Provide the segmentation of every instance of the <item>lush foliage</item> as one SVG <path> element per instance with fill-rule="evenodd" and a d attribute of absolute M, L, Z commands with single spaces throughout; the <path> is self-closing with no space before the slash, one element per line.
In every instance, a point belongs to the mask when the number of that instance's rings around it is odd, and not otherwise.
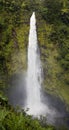
<path fill-rule="evenodd" d="M 42 52 L 42 49 L 41 52 L 43 53 L 42 57 L 43 59 L 43 54 L 45 58 L 44 61 L 46 58 L 46 63 L 48 62 L 49 64 L 47 68 L 45 63 L 44 70 L 44 74 L 46 75 L 45 80 L 47 85 L 47 82 L 49 82 L 51 87 L 52 86 L 51 82 L 52 80 L 53 86 L 57 86 L 52 88 L 52 91 L 55 87 L 57 91 L 57 87 L 58 88 L 60 93 L 60 96 L 63 96 L 64 100 L 68 102 L 66 103 L 69 104 L 69 93 L 68 89 L 69 81 L 68 77 L 69 75 L 68 73 L 69 69 L 69 26 L 68 28 L 69 22 L 69 0 L 41 0 L 43 1 L 37 0 L 0 0 L 0 50 L 0 90 L 2 91 L 5 86 L 7 86 L 7 82 L 9 77 L 10 69 L 11 71 L 13 68 L 13 72 L 17 72 L 15 67 L 16 65 L 18 70 L 23 69 L 20 65 L 21 68 L 18 68 L 17 63 L 19 64 L 19 63 L 23 64 L 23 67 L 26 66 L 26 62 L 22 62 L 22 59 L 18 60 L 17 57 L 22 55 L 24 61 L 24 57 L 25 54 L 26 56 L 26 51 L 28 35 L 29 27 L 29 19 L 31 15 L 32 11 L 36 11 L 37 19 L 38 23 L 37 24 L 38 37 L 40 44 L 41 49 L 45 48 L 45 52 Z M 1 92 L 0 99 L 0 130 L 12 130 L 13 127 L 13 130 L 40 130 L 54 130 L 54 128 L 50 126 L 46 125 L 46 127 L 42 127 L 39 122 L 38 120 L 34 120 L 29 116 L 25 116 L 27 115 L 23 112 L 19 113 L 15 112 L 14 111 L 7 103 L 6 98 L 2 94 Z M 15 56 L 12 63 L 11 62 L 14 53 Z M 59 82 L 61 79 L 62 84 L 60 85 Z M 49 67 L 51 63 L 53 67 Z M 14 64 L 15 60 L 16 62 L 15 66 Z M 23 54 L 20 52 L 23 51 Z M 59 90 L 58 86 L 60 86 Z M 55 53 L 55 54 L 52 53 L 56 52 Z M 57 78 L 58 80 L 55 79 Z M 56 85 L 53 84 L 58 84 Z"/>
<path fill-rule="evenodd" d="M 55 43 L 56 45 L 58 42 L 58 46 L 60 50 L 60 60 L 62 61 L 60 61 L 63 68 L 68 71 L 69 67 L 69 27 L 68 29 L 69 21 L 69 7 L 68 9 L 69 5 L 69 1 L 67 0 L 66 1 L 62 0 L 59 1 L 57 0 L 52 1 L 54 0 L 47 0 L 43 2 L 43 7 L 41 11 L 42 16 L 46 21 L 47 22 L 51 24 L 53 24 L 53 29 L 49 37 L 49 39 Z"/>
<path fill-rule="evenodd" d="M 21 110 L 21 111 L 19 109 L 16 110 L 18 111 L 19 110 L 20 112 L 14 112 L 16 111 L 10 106 L 9 105 L 5 96 L 0 95 L 0 130 L 13 130 L 11 129 L 16 130 L 33 130 L 31 129 L 36 130 L 55 130 L 55 128 L 49 125 L 45 124 L 45 125 L 42 123 L 40 123 L 44 121 L 43 120 L 42 118 L 40 121 L 37 119 L 32 119 L 32 117 L 27 115 L 26 114 L 25 112 Z"/>
<path fill-rule="evenodd" d="M 49 0 L 45 0 L 41 2 L 42 7 L 41 5 L 39 8 L 39 12 L 41 15 L 43 20 L 41 21 L 45 24 L 40 23 L 39 28 L 40 28 L 38 34 L 39 32 L 39 42 L 41 43 L 42 49 L 41 48 L 42 53 L 42 57 L 44 64 L 44 71 L 45 79 L 44 83 L 46 86 L 46 88 L 52 92 L 58 93 L 58 95 L 62 96 L 63 101 L 64 100 L 69 104 L 69 87 L 68 89 L 69 82 L 69 78 L 68 80 L 69 74 L 69 26 L 69 1 L 67 0 Z M 48 66 L 47 64 L 48 62 Z"/>

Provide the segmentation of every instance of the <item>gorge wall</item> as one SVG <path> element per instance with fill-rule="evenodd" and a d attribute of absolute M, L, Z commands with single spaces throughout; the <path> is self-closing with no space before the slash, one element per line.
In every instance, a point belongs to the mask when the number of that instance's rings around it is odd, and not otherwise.
<path fill-rule="evenodd" d="M 69 105 L 69 91 L 68 84 L 69 86 L 68 79 L 68 71 L 64 70 L 60 63 L 59 38 L 57 39 L 57 35 L 60 37 L 60 33 L 56 34 L 55 36 L 56 29 L 54 29 L 59 27 L 57 26 L 61 26 L 58 22 L 56 26 L 55 23 L 49 23 L 45 18 L 41 11 L 41 6 L 39 1 L 37 1 L 35 5 L 34 2 L 32 7 L 31 3 L 24 2 L 21 4 L 20 2 L 17 6 L 17 8 L 19 8 L 18 12 L 14 10 L 15 12 L 15 16 L 13 12 L 8 10 L 12 10 L 7 8 L 9 7 L 8 6 L 4 6 L 6 7 L 6 11 L 3 11 L 3 8 L 2 11 L 2 15 L 0 15 L 1 23 L 2 27 L 0 27 L 1 33 L 0 32 L 1 38 L 1 45 L 0 43 L 1 49 L 0 54 L 1 58 L 0 71 L 1 72 L 0 77 L 1 77 L 0 82 L 0 88 L 2 89 L 6 87 L 7 87 L 7 83 L 12 75 L 15 73 L 16 74 L 23 72 L 26 72 L 27 68 L 27 46 L 28 42 L 29 26 L 29 20 L 33 10 L 36 10 L 37 27 L 38 39 L 38 43 L 40 48 L 41 58 L 43 68 L 44 76 L 43 74 L 44 80 L 43 84 L 44 90 L 45 90 L 49 93 L 54 94 L 57 96 L 58 96 Z M 68 31 L 65 27 L 67 26 L 65 24 L 63 28 L 64 29 L 67 31 L 64 33 L 68 33 Z M 61 35 L 61 39 L 65 38 L 63 33 L 63 38 Z M 67 44 L 69 39 L 67 39 L 66 37 L 67 41 L 66 40 Z M 61 30 L 56 32 L 59 32 L 62 30 L 62 29 L 58 29 Z M 47 10 L 42 10 L 44 11 L 43 13 Z M 55 38 L 53 38 L 53 34 L 54 36 Z M 6 5 L 8 4 L 6 3 L 5 3 Z M 3 27 L 6 26 L 6 28 Z M 8 13 L 8 12 L 9 12 L 9 16 Z M 31 6 L 31 10 L 30 8 Z M 46 9 L 45 7 L 44 9 Z"/>

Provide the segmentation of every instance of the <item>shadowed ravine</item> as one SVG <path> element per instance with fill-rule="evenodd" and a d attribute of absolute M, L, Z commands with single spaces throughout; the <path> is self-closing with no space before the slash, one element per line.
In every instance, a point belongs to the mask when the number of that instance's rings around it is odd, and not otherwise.
<path fill-rule="evenodd" d="M 43 91 L 41 87 L 42 81 L 42 68 L 40 58 L 40 54 L 38 50 L 39 50 L 38 45 L 37 37 L 36 26 L 36 22 L 35 13 L 33 13 L 30 20 L 30 29 L 29 36 L 28 53 L 28 63 L 27 74 L 24 76 L 23 74 L 15 76 L 15 74 L 11 79 L 10 86 L 15 86 L 16 87 L 11 87 L 8 89 L 8 93 L 9 101 L 13 106 L 20 106 L 23 110 L 23 108 L 25 109 L 29 108 L 28 112 L 27 113 L 34 116 L 39 117 L 40 115 L 45 116 L 46 116 L 47 120 L 48 123 L 60 125 L 61 124 L 68 124 L 69 120 L 66 120 L 65 122 L 65 118 L 69 117 L 69 115 L 66 111 L 66 108 L 64 103 L 58 98 L 50 95 L 44 92 Z M 13 82 L 13 85 L 12 84 Z"/>

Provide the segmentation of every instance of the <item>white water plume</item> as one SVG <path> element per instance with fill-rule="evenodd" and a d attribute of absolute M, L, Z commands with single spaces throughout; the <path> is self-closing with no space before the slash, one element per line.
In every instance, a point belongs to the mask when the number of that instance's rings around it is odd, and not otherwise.
<path fill-rule="evenodd" d="M 28 114 L 35 115 L 33 116 L 38 115 L 42 115 L 40 114 L 47 110 L 48 113 L 48 109 L 41 101 L 41 91 L 40 93 L 41 87 L 41 83 L 42 79 L 41 74 L 41 64 L 40 57 L 40 53 L 38 53 L 38 45 L 37 38 L 36 23 L 35 13 L 34 11 L 30 19 L 30 29 L 29 36 L 28 51 L 28 63 L 27 78 L 27 104 L 26 108 L 29 108 Z"/>

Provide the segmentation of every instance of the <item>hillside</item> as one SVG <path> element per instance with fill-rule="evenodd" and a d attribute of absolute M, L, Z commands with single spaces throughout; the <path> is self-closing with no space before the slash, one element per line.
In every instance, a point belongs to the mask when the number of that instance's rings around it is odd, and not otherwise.
<path fill-rule="evenodd" d="M 34 10 L 36 14 L 37 24 L 38 44 L 40 48 L 41 59 L 42 63 L 43 71 L 43 87 L 44 91 L 61 98 L 61 100 L 66 104 L 68 111 L 69 109 L 69 72 L 69 22 L 69 1 L 67 0 L 42 0 L 44 1 L 36 0 L 33 1 L 29 0 L 11 0 L 0 0 L 0 13 L 1 11 L 0 18 L 0 99 L 1 105 L 0 113 L 3 112 L 4 117 L 2 117 L 1 124 L 1 129 L 9 130 L 9 128 L 12 129 L 12 127 L 8 127 L 6 128 L 2 126 L 2 120 L 4 124 L 5 127 L 6 122 L 4 122 L 8 112 L 7 108 L 3 102 L 6 102 L 5 94 L 3 94 L 4 90 L 8 87 L 8 82 L 10 78 L 13 74 L 16 74 L 22 72 L 26 72 L 27 68 L 27 50 L 28 42 L 29 28 L 29 24 L 30 16 Z M 17 122 L 20 118 L 22 123 L 23 119 L 19 116 L 23 116 L 20 114 L 17 118 L 17 114 L 16 114 L 10 110 L 11 108 L 8 110 L 11 114 L 11 116 L 9 120 L 7 116 L 7 122 L 8 120 L 10 125 L 12 122 L 13 118 L 16 118 Z M 37 127 L 40 127 L 40 130 L 45 129 L 49 129 L 53 130 L 55 128 L 50 128 L 48 125 L 47 128 L 42 128 L 39 126 Z M 19 126 L 21 130 L 24 129 Z M 30 126 L 29 130 L 33 128 Z M 14 130 L 18 129 L 14 127 Z M 38 123 L 34 123 L 36 124 L 40 125 Z M 39 129 L 35 127 L 34 129 Z M 25 118 L 27 117 L 22 117 Z"/>

